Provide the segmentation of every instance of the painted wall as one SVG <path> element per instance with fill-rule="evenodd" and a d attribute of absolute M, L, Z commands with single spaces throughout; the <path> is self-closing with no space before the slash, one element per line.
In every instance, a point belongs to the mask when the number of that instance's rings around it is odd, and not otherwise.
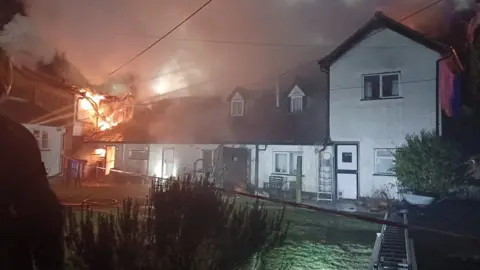
<path fill-rule="evenodd" d="M 406 134 L 418 132 L 423 129 L 431 130 L 435 129 L 436 119 L 436 61 L 440 56 L 436 53 L 409 39 L 390 30 L 385 29 L 364 40 L 344 55 L 330 67 L 330 125 L 331 137 L 333 141 L 349 141 L 360 142 L 359 184 L 360 196 L 370 196 L 375 189 L 381 188 L 387 184 L 396 182 L 396 178 L 391 176 L 374 176 L 374 148 L 394 148 L 402 144 Z M 362 101 L 363 82 L 362 75 L 383 72 L 401 72 L 400 79 L 400 99 L 372 100 Z"/>
<path fill-rule="evenodd" d="M 56 127 L 39 125 L 29 124 L 22 124 L 34 134 L 35 131 L 39 131 L 40 133 L 45 132 L 48 134 L 48 147 L 42 147 L 42 145 L 38 145 L 41 151 L 42 162 L 44 163 L 48 176 L 53 176 L 60 175 L 62 172 L 63 157 L 64 149 L 64 140 L 65 128 Z M 41 142 L 38 143 L 41 144 Z"/>
<path fill-rule="evenodd" d="M 284 152 L 289 153 L 302 153 L 302 169 L 303 173 L 302 184 L 302 191 L 316 193 L 318 192 L 318 184 L 319 160 L 318 158 L 319 154 L 315 151 L 316 149 L 320 150 L 322 146 L 302 145 L 268 145 L 265 150 L 259 152 L 260 165 L 259 168 L 259 183 L 260 187 L 263 187 L 263 183 L 268 183 L 270 175 L 278 175 L 287 177 L 287 181 L 296 181 L 296 175 L 288 175 L 275 173 L 274 157 L 275 153 L 280 153 Z M 265 148 L 265 146 L 260 146 L 261 150 Z"/>

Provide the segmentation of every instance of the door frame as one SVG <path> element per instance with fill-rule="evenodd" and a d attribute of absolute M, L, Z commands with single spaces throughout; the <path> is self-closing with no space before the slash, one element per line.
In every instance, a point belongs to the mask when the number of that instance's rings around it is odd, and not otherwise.
<path fill-rule="evenodd" d="M 360 198 L 359 197 L 360 191 L 359 179 L 360 175 L 360 168 L 359 164 L 360 154 L 360 143 L 357 141 L 336 141 L 333 143 L 334 151 L 334 159 L 335 159 L 333 163 L 334 169 L 334 179 L 335 184 L 334 191 L 334 200 L 337 200 L 338 190 L 338 183 L 337 174 L 339 173 L 356 174 L 356 184 L 357 188 L 356 195 L 356 199 Z M 356 167 L 357 169 L 356 171 L 350 170 L 338 170 L 338 146 L 356 146 L 357 152 L 357 157 L 356 161 L 357 161 Z"/>

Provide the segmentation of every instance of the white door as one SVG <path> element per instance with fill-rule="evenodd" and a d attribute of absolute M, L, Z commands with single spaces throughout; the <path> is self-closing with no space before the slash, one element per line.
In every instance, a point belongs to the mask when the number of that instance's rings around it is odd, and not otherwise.
<path fill-rule="evenodd" d="M 358 144 L 337 144 L 336 147 L 336 168 L 336 194 L 338 199 L 357 199 L 358 195 Z"/>

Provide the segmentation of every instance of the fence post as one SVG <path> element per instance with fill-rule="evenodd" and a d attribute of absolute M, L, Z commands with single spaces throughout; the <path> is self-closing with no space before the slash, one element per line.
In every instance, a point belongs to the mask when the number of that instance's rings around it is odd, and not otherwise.
<path fill-rule="evenodd" d="M 302 156 L 297 156 L 297 160 L 296 177 L 296 203 L 301 203 L 302 199 Z"/>

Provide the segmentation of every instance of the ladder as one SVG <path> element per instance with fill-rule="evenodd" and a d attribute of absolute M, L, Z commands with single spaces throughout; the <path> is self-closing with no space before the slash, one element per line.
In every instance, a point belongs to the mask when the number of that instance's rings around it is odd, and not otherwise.
<path fill-rule="evenodd" d="M 381 232 L 377 234 L 377 238 L 372 255 L 372 261 L 370 269 L 377 270 L 417 270 L 413 244 L 413 240 L 409 238 L 407 229 L 387 225 L 383 225 Z M 388 220 L 404 224 L 408 224 L 407 219 L 406 212 L 401 213 L 395 213 L 391 215 L 388 212 L 385 216 L 385 220 Z"/>

